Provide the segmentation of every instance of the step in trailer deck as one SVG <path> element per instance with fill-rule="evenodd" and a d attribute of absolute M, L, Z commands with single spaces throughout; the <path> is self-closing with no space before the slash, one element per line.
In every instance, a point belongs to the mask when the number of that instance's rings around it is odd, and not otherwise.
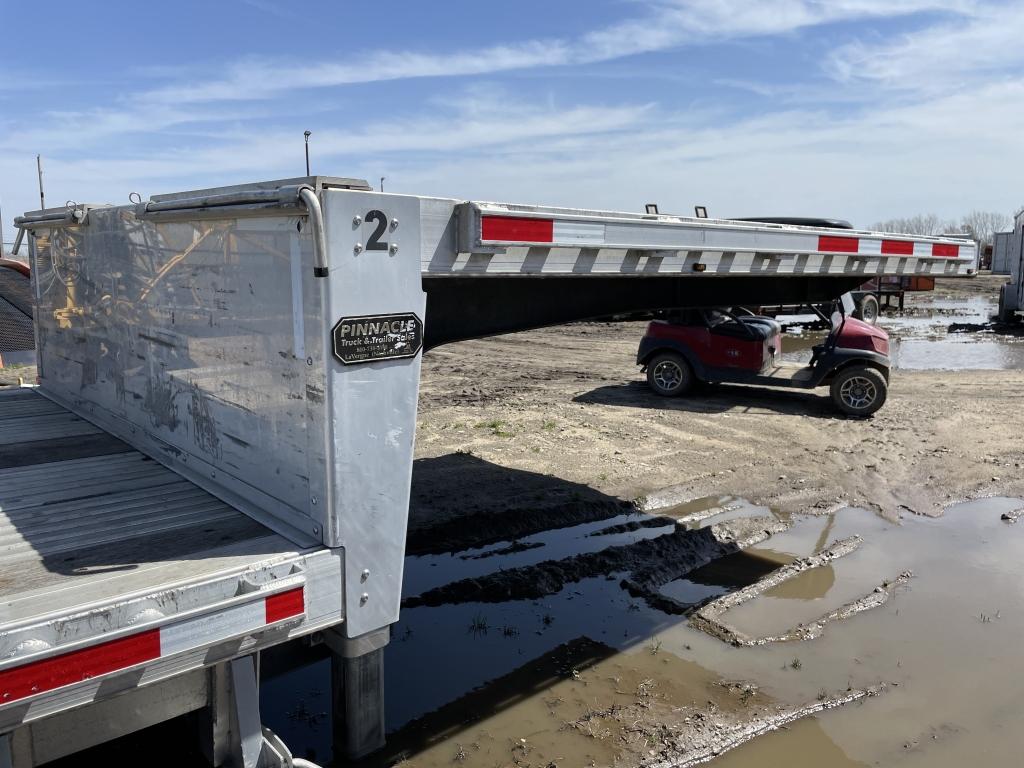
<path fill-rule="evenodd" d="M 286 749 L 258 727 L 256 651 L 315 632 L 329 644 L 342 671 L 346 748 L 351 755 L 373 749 L 384 735 L 380 703 L 381 651 L 399 609 L 421 350 L 455 340 L 613 314 L 706 305 L 826 300 L 878 274 L 970 275 L 977 253 L 964 241 L 783 225 L 489 203 L 377 193 L 359 180 L 313 177 L 164 195 L 124 206 L 79 206 L 28 213 L 15 222 L 28 237 L 35 301 L 39 388 L 0 396 L 0 524 L 9 545 L 0 555 L 0 643 L 0 730 L 7 759 L 30 766 L 193 708 L 208 711 L 207 750 L 214 764 L 273 762 Z"/>

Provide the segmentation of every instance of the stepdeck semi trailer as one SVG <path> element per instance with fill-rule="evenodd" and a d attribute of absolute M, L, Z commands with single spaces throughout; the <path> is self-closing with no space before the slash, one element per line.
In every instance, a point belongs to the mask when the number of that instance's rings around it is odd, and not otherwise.
<path fill-rule="evenodd" d="M 0 394 L 0 764 L 37 765 L 184 713 L 202 710 L 205 751 L 212 765 L 290 765 L 287 748 L 260 724 L 258 705 L 258 653 L 269 646 L 298 640 L 327 643 L 334 655 L 336 711 L 345 711 L 337 749 L 358 756 L 380 745 L 385 731 L 381 698 L 382 652 L 399 609 L 422 351 L 445 342 L 613 314 L 691 306 L 819 301 L 838 295 L 875 275 L 969 275 L 975 270 L 976 251 L 964 241 L 810 227 L 490 203 L 377 193 L 360 180 L 313 177 L 163 195 L 121 206 L 80 206 L 31 212 L 16 220 L 30 252 L 39 385 Z"/>

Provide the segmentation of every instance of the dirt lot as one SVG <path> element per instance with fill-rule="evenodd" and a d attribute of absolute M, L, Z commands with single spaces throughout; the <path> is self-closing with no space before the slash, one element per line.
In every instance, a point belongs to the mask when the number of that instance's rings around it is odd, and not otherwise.
<path fill-rule="evenodd" d="M 1019 429 L 1024 393 L 1024 371 L 894 371 L 887 405 L 871 420 L 851 420 L 836 415 L 823 388 L 812 393 L 724 385 L 705 387 L 689 398 L 665 400 L 650 393 L 633 359 L 643 323 L 605 324 L 588 323 L 480 340 L 438 348 L 424 357 L 417 448 L 420 458 L 464 452 L 501 466 L 555 476 L 625 500 L 645 499 L 648 507 L 714 494 L 731 494 L 794 513 L 843 505 L 867 506 L 893 518 L 903 510 L 932 515 L 953 501 L 998 493 L 1016 495 L 1024 491 L 1024 448 Z M 940 283 L 940 296 L 972 295 L 991 290 L 1000 277 Z M 487 483 L 480 489 L 488 506 L 501 502 Z M 439 488 L 419 486 L 424 497 L 444 488 Z M 463 501 L 474 503 L 463 487 Z M 432 504 L 432 523 L 440 511 Z"/>

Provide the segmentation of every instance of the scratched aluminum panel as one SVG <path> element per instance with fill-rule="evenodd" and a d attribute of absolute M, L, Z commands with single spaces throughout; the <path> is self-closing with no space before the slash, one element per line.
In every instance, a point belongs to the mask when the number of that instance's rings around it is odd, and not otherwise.
<path fill-rule="evenodd" d="M 137 219 L 131 207 L 93 209 L 85 227 L 38 230 L 33 240 L 41 386 L 49 396 L 168 464 L 184 475 L 300 543 L 323 540 L 324 512 L 312 499 L 324 496 L 323 359 L 320 290 L 312 278 L 312 243 L 303 217 L 271 216 L 226 220 L 154 221 Z"/>
<path fill-rule="evenodd" d="M 328 544 L 345 547 L 345 633 L 352 638 L 395 622 L 399 612 L 416 421 L 421 354 L 407 357 L 347 365 L 332 359 L 327 367 L 330 434 L 333 524 Z M 435 252 L 449 231 L 434 203 L 417 197 L 363 192 L 329 191 L 323 195 L 331 269 L 327 284 L 329 316 L 333 322 L 343 317 L 412 312 L 424 321 L 425 301 L 420 269 L 423 255 Z M 379 240 L 386 248 L 376 251 L 362 249 L 376 229 L 370 211 L 381 214 L 388 224 Z M 424 227 L 424 207 L 431 211 L 430 224 Z"/>

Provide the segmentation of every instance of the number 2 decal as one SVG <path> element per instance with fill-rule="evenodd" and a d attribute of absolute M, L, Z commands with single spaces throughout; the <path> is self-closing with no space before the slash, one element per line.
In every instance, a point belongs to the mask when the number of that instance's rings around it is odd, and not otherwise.
<path fill-rule="evenodd" d="M 374 209 L 368 212 L 365 218 L 366 223 L 376 222 L 377 226 L 368 240 L 366 246 L 366 251 L 386 251 L 388 247 L 387 243 L 381 242 L 380 239 L 384 234 L 387 226 L 387 217 L 382 211 Z"/>

